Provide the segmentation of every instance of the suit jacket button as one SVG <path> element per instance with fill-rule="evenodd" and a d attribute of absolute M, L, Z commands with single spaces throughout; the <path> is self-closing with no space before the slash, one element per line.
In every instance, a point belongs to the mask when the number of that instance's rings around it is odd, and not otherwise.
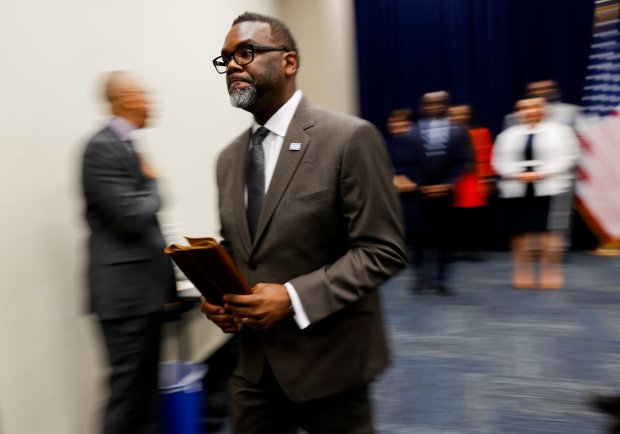
<path fill-rule="evenodd" d="M 256 270 L 257 266 L 257 263 L 255 261 L 251 260 L 248 263 L 248 267 L 252 270 Z"/>

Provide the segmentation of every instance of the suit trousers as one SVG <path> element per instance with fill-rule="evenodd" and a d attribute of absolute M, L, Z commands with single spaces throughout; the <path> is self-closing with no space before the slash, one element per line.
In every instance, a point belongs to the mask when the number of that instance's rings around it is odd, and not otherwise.
<path fill-rule="evenodd" d="M 287 398 L 278 384 L 268 363 L 265 360 L 265 368 L 261 379 L 258 384 L 252 384 L 236 373 L 231 377 L 232 417 L 235 434 L 295 434 L 300 427 L 309 434 L 331 434 L 335 433 L 358 434 L 374 434 L 372 415 L 367 383 L 339 394 L 316 400 L 304 402 L 294 402 Z"/>
<path fill-rule="evenodd" d="M 414 249 L 414 265 L 418 274 L 417 278 L 422 281 L 428 281 L 438 283 L 443 283 L 448 279 L 447 271 L 451 246 L 451 228 L 454 222 L 450 222 L 453 210 L 451 194 L 441 197 L 434 198 L 424 197 L 419 197 L 417 202 L 420 221 L 412 241 Z"/>
<path fill-rule="evenodd" d="M 158 430 L 156 415 L 158 400 L 158 374 L 162 320 L 161 312 L 135 317 L 100 321 L 109 361 L 110 372 L 109 379 L 109 396 L 103 422 L 103 434 L 156 434 Z"/>

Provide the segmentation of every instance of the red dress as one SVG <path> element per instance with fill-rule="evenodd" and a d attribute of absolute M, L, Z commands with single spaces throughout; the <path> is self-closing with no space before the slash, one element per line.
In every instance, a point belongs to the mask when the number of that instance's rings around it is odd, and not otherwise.
<path fill-rule="evenodd" d="M 490 132 L 487 128 L 474 128 L 468 130 L 474 156 L 474 163 L 473 167 L 460 177 L 455 184 L 453 192 L 454 196 L 454 206 L 461 208 L 479 207 L 487 204 L 488 190 L 487 185 L 484 180 L 494 175 L 495 173 L 490 163 L 493 142 Z"/>

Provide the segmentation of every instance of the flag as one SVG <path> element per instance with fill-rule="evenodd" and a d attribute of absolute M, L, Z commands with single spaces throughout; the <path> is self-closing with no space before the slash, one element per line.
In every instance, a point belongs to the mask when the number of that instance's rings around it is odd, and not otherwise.
<path fill-rule="evenodd" d="M 576 187 L 576 207 L 603 246 L 620 246 L 620 119 L 618 107 L 620 103 L 620 33 L 619 6 L 617 1 L 597 1 L 593 34 L 588 67 L 581 104 L 584 116 L 576 125 L 582 144 L 582 155 L 578 170 L 578 179 Z"/>

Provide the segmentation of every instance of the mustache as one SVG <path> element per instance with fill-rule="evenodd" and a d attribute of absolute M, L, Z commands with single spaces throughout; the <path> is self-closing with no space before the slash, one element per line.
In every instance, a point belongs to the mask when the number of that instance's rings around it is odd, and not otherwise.
<path fill-rule="evenodd" d="M 242 76 L 238 75 L 229 75 L 231 76 L 227 76 L 227 85 L 229 86 L 234 82 L 240 81 L 245 82 L 251 85 L 254 85 L 254 80 L 246 78 Z"/>

